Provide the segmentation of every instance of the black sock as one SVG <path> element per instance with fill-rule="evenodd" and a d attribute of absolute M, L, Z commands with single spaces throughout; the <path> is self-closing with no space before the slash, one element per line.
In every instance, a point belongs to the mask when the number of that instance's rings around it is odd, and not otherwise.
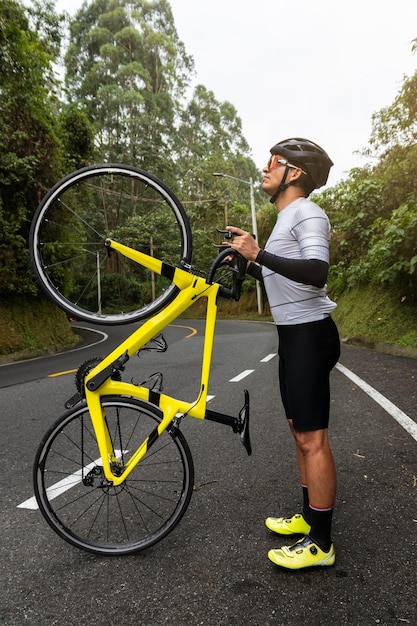
<path fill-rule="evenodd" d="M 302 489 L 303 499 L 303 505 L 302 514 L 306 522 L 309 524 L 311 523 L 311 517 L 309 503 L 308 486 L 302 483 L 301 485 Z"/>
<path fill-rule="evenodd" d="M 311 527 L 309 535 L 314 542 L 318 544 L 321 549 L 325 552 L 329 551 L 332 543 L 331 534 L 333 507 L 326 509 L 319 509 L 310 505 Z"/>

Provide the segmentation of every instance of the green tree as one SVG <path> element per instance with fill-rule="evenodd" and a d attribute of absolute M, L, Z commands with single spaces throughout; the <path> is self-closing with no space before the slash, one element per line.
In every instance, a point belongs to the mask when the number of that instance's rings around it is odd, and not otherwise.
<path fill-rule="evenodd" d="M 385 150 L 397 145 L 411 145 L 417 142 L 417 71 L 412 77 L 405 77 L 402 86 L 393 103 L 389 106 L 381 109 L 372 116 L 372 133 L 370 139 L 370 149 Z"/>
<path fill-rule="evenodd" d="M 362 263 L 368 274 L 371 282 L 395 288 L 399 295 L 413 300 L 417 299 L 417 256 L 416 252 L 417 230 L 417 193 L 414 198 L 395 209 L 389 219 L 381 219 L 376 221 L 374 225 L 375 235 L 371 238 L 369 250 Z"/>
<path fill-rule="evenodd" d="M 54 113 L 57 106 L 55 91 L 59 91 L 59 85 L 54 78 L 52 64 L 56 61 L 60 43 L 62 20 L 55 14 L 52 2 L 36 3 L 28 10 L 15 0 L 0 0 L 0 107 L 1 113 L 0 124 L 0 262 L 2 269 L 0 276 L 0 293 L 10 295 L 10 292 L 21 294 L 34 292 L 33 280 L 28 261 L 27 238 L 31 217 L 41 196 L 56 180 L 56 174 L 60 164 L 60 141 L 56 131 Z"/>
<path fill-rule="evenodd" d="M 213 173 L 221 173 L 248 181 L 251 176 L 255 180 L 259 175 L 250 156 L 249 147 L 243 135 L 241 121 L 234 106 L 228 102 L 218 102 L 213 92 L 199 84 L 195 89 L 189 102 L 182 112 L 177 135 L 175 161 L 177 178 L 176 190 L 186 207 L 190 220 L 196 245 L 192 260 L 200 268 L 206 268 L 211 264 L 215 251 L 212 244 L 221 239 L 216 234 L 216 228 L 223 228 L 228 224 L 235 224 L 247 229 L 251 229 L 251 221 L 249 197 L 249 187 L 233 179 L 214 177 Z"/>
<path fill-rule="evenodd" d="M 147 1 L 143 0 L 95 0 L 89 5 L 84 4 L 70 25 L 70 43 L 65 59 L 67 72 L 66 82 L 70 98 L 79 102 L 95 126 L 97 145 L 102 160 L 131 163 L 160 174 L 167 171 L 167 167 L 172 159 L 171 152 L 174 124 L 194 65 L 177 34 L 170 5 L 166 0 Z"/>
<path fill-rule="evenodd" d="M 175 191 L 185 206 L 191 221 L 194 241 L 194 263 L 204 268 L 213 258 L 216 226 L 224 226 L 225 203 L 239 214 L 234 219 L 245 226 L 250 215 L 249 194 L 235 186 L 226 185 L 229 199 L 225 199 L 226 187 L 212 176 L 217 170 L 245 179 L 258 176 L 235 107 L 227 102 L 219 102 L 211 91 L 198 84 L 187 103 L 187 90 L 194 70 L 193 59 L 186 54 L 183 43 L 178 38 L 170 5 L 166 0 L 94 0 L 91 4 L 83 6 L 70 26 L 70 45 L 65 58 L 67 71 L 66 82 L 70 98 L 81 105 L 94 125 L 99 160 L 130 163 L 148 170 L 157 175 Z"/>
<path fill-rule="evenodd" d="M 417 297 L 417 282 L 415 244 L 417 237 L 417 197 L 415 185 L 417 174 L 417 72 L 411 77 L 406 77 L 401 88 L 392 105 L 373 114 L 373 126 L 368 149 L 365 153 L 373 156 L 373 165 L 351 171 L 348 179 L 319 194 L 319 202 L 330 216 L 333 227 L 331 251 L 332 266 L 330 276 L 332 290 L 340 292 L 349 287 L 367 284 L 387 285 L 401 296 L 413 300 Z"/>
<path fill-rule="evenodd" d="M 68 105 L 64 105 L 59 116 L 59 132 L 62 139 L 63 158 L 65 163 L 65 168 L 66 172 L 70 172 L 81 167 L 88 165 L 93 157 L 94 153 L 94 129 L 85 112 L 81 110 L 73 103 Z"/>

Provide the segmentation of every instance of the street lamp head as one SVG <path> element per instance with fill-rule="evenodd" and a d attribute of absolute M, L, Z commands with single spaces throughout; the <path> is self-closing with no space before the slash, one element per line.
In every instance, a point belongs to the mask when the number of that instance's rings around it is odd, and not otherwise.
<path fill-rule="evenodd" d="M 244 183 L 248 185 L 252 186 L 253 184 L 252 178 L 249 180 L 242 179 L 228 174 L 216 172 L 215 171 L 212 175 L 214 176 L 226 178 L 240 182 Z"/>

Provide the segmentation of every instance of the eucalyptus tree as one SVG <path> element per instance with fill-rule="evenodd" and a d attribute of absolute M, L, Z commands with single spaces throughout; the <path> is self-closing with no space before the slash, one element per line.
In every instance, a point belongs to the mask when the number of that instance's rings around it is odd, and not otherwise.
<path fill-rule="evenodd" d="M 89 5 L 85 2 L 70 24 L 69 46 L 65 57 L 66 71 L 66 83 L 70 99 L 79 102 L 95 126 L 98 153 L 103 160 L 134 164 L 159 174 L 172 170 L 172 147 L 175 142 L 175 123 L 193 68 L 192 58 L 186 54 L 184 46 L 177 34 L 170 5 L 166 0 L 93 0 Z"/>
<path fill-rule="evenodd" d="M 241 120 L 234 106 L 229 101 L 220 102 L 211 90 L 200 84 L 195 87 L 190 99 L 181 114 L 178 135 L 176 159 L 178 182 L 178 191 L 186 206 L 191 221 L 193 233 L 198 237 L 199 245 L 195 248 L 194 260 L 201 266 L 207 266 L 213 258 L 213 243 L 216 239 L 216 227 L 223 228 L 228 224 L 234 224 L 250 230 L 251 224 L 249 180 L 258 178 L 258 173 L 252 159 L 249 146 L 243 134 Z M 214 177 L 214 173 L 227 174 L 226 178 Z"/>
<path fill-rule="evenodd" d="M 134 164 L 157 175 L 175 191 L 185 205 L 191 221 L 195 243 L 195 256 L 205 263 L 214 256 L 211 244 L 215 235 L 215 225 L 224 226 L 225 187 L 213 178 L 213 172 L 220 171 L 245 179 L 256 175 L 249 148 L 243 135 L 241 121 L 234 106 L 227 102 L 219 102 L 211 91 L 201 85 L 190 89 L 195 65 L 177 34 L 170 4 L 165 0 L 93 0 L 89 5 L 85 2 L 70 25 L 70 41 L 66 57 L 66 83 L 70 99 L 79 103 L 94 124 L 98 159 Z M 234 200 L 229 203 L 232 210 L 242 206 L 243 213 L 249 216 L 249 190 L 227 185 L 227 192 Z M 238 218 L 242 225 L 246 225 L 244 218 Z M 246 195 L 246 201 L 238 200 Z"/>

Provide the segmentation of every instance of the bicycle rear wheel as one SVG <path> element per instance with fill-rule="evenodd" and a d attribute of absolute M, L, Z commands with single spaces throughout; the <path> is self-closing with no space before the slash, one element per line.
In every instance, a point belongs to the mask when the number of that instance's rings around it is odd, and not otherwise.
<path fill-rule="evenodd" d="M 33 473 L 35 495 L 40 509 L 47 522 L 60 537 L 75 547 L 104 556 L 118 556 L 132 554 L 150 547 L 165 537 L 178 523 L 186 511 L 193 491 L 194 473 L 192 456 L 183 434 L 177 429 L 167 430 L 157 439 L 143 459 L 120 486 L 114 488 L 105 478 L 95 436 L 87 406 L 83 403 L 58 419 L 47 432 L 37 451 Z M 122 465 L 159 423 L 162 416 L 158 409 L 137 399 L 108 396 L 102 403 L 106 416 L 106 421 L 116 457 Z"/>
<path fill-rule="evenodd" d="M 153 315 L 168 303 L 178 291 L 167 277 L 159 276 L 103 245 L 107 237 L 157 258 L 170 265 L 177 267 L 184 261 L 190 263 L 192 251 L 191 231 L 185 210 L 171 190 L 153 175 L 132 166 L 110 164 L 89 166 L 74 172 L 56 184 L 42 200 L 33 218 L 30 231 L 29 246 L 33 268 L 41 287 L 52 300 L 74 318 L 100 324 L 120 324 L 134 322 Z"/>

